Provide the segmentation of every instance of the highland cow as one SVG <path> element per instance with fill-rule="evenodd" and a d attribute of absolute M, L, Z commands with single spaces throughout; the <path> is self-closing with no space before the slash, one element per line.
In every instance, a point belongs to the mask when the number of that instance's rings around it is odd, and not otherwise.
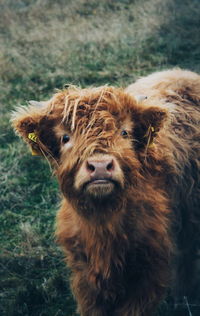
<path fill-rule="evenodd" d="M 200 170 L 200 76 L 192 72 L 176 69 L 153 74 L 140 80 L 126 89 L 105 86 L 97 88 L 81 89 L 71 86 L 55 94 L 50 101 L 39 104 L 32 102 L 30 106 L 20 108 L 13 114 L 13 123 L 16 130 L 30 145 L 34 153 L 44 156 L 50 160 L 55 169 L 63 196 L 62 205 L 57 217 L 57 240 L 64 249 L 68 266 L 72 270 L 71 287 L 78 304 L 78 310 L 81 316 L 150 316 L 170 288 L 172 296 L 177 300 L 185 296 L 189 300 L 198 280 L 195 277 L 195 257 L 198 252 L 200 237 L 199 212 Z"/>

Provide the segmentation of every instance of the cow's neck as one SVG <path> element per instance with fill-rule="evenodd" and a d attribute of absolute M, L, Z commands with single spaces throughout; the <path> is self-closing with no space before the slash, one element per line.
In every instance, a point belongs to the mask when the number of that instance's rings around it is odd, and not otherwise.
<path fill-rule="evenodd" d="M 128 250 L 130 241 L 127 235 L 124 225 L 124 216 L 125 210 L 121 209 L 115 213 L 109 214 L 109 216 L 97 220 L 96 218 L 92 220 L 84 219 L 80 220 L 80 234 L 82 241 L 84 245 L 84 250 L 88 259 L 89 259 L 91 269 L 94 272 L 90 275 L 96 276 L 101 275 L 104 279 L 108 279 L 111 275 L 111 271 L 118 270 L 122 269 L 124 265 L 125 259 L 126 254 Z"/>

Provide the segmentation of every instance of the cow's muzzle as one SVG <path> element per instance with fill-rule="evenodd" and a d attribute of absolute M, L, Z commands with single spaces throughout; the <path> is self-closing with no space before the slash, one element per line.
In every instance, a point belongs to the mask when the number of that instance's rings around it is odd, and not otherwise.
<path fill-rule="evenodd" d="M 76 189 L 84 189 L 85 192 L 96 196 L 104 196 L 109 194 L 113 192 L 116 186 L 120 186 L 123 187 L 124 181 L 123 173 L 116 158 L 114 156 L 106 154 L 97 154 L 91 157 L 84 161 L 77 173 L 75 180 L 75 185 Z"/>
<path fill-rule="evenodd" d="M 109 160 L 106 156 L 104 159 L 98 159 L 91 158 L 87 160 L 85 165 L 86 171 L 90 177 L 91 181 L 105 181 L 111 179 L 112 179 L 112 175 L 114 171 L 115 168 L 114 159 L 110 157 L 109 156 Z"/>

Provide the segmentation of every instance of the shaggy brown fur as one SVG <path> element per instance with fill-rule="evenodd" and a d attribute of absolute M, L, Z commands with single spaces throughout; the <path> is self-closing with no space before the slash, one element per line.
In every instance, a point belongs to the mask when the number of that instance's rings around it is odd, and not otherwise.
<path fill-rule="evenodd" d="M 71 87 L 54 95 L 52 99 L 39 107 L 34 105 L 18 109 L 13 117 L 14 127 L 25 139 L 38 154 L 45 155 L 54 165 L 63 195 L 62 205 L 57 217 L 57 239 L 65 250 L 67 263 L 72 271 L 71 287 L 78 303 L 78 310 L 82 316 L 150 316 L 166 292 L 172 280 L 173 295 L 177 298 L 184 296 L 190 297 L 195 280 L 192 274 L 195 254 L 198 250 L 199 236 L 199 212 L 200 126 L 200 76 L 191 72 L 179 70 L 173 70 L 154 74 L 135 83 L 125 90 L 112 87 L 105 87 L 86 89 Z M 142 101 L 138 101 L 133 97 L 141 94 L 148 97 Z M 30 140 L 30 133 L 34 133 L 34 140 Z"/>

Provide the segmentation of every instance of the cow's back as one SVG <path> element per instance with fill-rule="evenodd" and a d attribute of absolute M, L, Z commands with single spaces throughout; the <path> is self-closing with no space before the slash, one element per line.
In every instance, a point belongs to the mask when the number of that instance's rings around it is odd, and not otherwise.
<path fill-rule="evenodd" d="M 163 157 L 167 157 L 173 169 L 176 177 L 174 185 L 182 188 L 183 194 L 182 199 L 189 198 L 195 187 L 200 187 L 196 184 L 200 182 L 200 77 L 198 74 L 185 70 L 175 69 L 173 70 L 161 71 L 140 79 L 126 88 L 126 92 L 134 96 L 139 96 L 147 99 L 142 103 L 150 104 L 153 106 L 161 106 L 168 110 L 169 118 L 163 129 L 160 131 L 156 140 L 157 149 Z"/>

